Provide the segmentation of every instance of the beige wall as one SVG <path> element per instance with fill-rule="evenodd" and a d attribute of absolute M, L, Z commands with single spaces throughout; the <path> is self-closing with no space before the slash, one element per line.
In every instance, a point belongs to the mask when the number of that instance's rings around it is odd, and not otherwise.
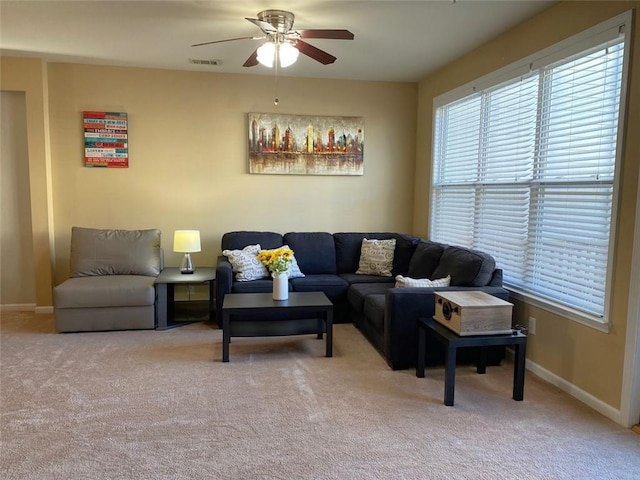
<path fill-rule="evenodd" d="M 65 64 L 47 64 L 38 59 L 2 57 L 0 90 L 25 92 L 26 99 L 33 242 L 37 306 L 45 308 L 52 305 L 52 287 L 67 278 L 70 228 L 74 225 L 102 228 L 162 228 L 167 265 L 178 265 L 181 256 L 172 252 L 172 237 L 174 229 L 190 228 L 202 230 L 203 251 L 193 257 L 197 265 L 214 265 L 223 232 L 238 229 L 266 229 L 282 232 L 298 230 L 344 231 L 389 230 L 411 233 L 412 183 L 414 164 L 417 84 L 405 83 L 361 82 L 279 78 L 280 105 L 274 107 L 274 78 Z M 365 117 L 365 176 L 280 176 L 247 174 L 247 112 L 268 112 Z M 128 112 L 130 168 L 109 170 L 83 167 L 82 110 L 111 110 Z M 3 277 L 21 274 L 4 270 Z"/>
<path fill-rule="evenodd" d="M 212 265 L 220 251 L 220 239 L 223 232 L 241 229 L 288 231 L 366 231 L 375 230 L 410 231 L 412 220 L 417 84 L 404 83 L 361 82 L 279 78 L 280 104 L 274 107 L 274 79 L 268 76 L 231 75 L 67 64 L 49 64 L 49 84 L 56 253 L 56 283 L 65 279 L 68 272 L 69 236 L 72 225 L 102 228 L 161 228 L 167 266 L 178 266 L 181 254 L 172 253 L 172 236 L 175 229 L 199 229 L 202 235 L 203 251 L 193 255 L 195 265 Z M 304 176 L 247 174 L 247 112 L 271 112 L 322 115 L 363 116 L 365 123 L 365 174 L 361 176 Z M 130 169 L 95 169 L 83 167 L 82 110 L 117 111 L 128 112 Z"/>
<path fill-rule="evenodd" d="M 640 139 L 637 134 L 627 134 L 623 156 L 623 172 L 616 230 L 611 325 L 610 333 L 603 333 L 547 311 L 521 302 L 515 302 L 515 321 L 524 324 L 529 316 L 537 317 L 537 334 L 530 337 L 527 355 L 529 360 L 616 409 L 620 408 L 631 259 L 638 184 L 638 159 L 640 155 Z M 433 98 L 542 49 L 625 11 L 640 6 L 640 2 L 572 2 L 561 3 L 545 11 L 454 62 L 419 83 L 418 131 L 414 213 L 414 233 L 427 236 L 428 228 Z M 629 103 L 627 109 L 627 132 L 640 132 L 640 29 L 636 18 L 629 81 Z"/>

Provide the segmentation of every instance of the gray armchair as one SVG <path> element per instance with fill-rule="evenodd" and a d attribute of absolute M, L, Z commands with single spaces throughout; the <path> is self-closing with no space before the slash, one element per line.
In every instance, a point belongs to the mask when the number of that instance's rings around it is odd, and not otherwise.
<path fill-rule="evenodd" d="M 73 227 L 71 237 L 70 278 L 54 288 L 55 327 L 58 332 L 102 331 L 112 330 L 151 329 L 155 328 L 156 310 L 156 292 L 154 283 L 162 268 L 161 233 L 159 229 L 139 230 L 108 230 Z"/>

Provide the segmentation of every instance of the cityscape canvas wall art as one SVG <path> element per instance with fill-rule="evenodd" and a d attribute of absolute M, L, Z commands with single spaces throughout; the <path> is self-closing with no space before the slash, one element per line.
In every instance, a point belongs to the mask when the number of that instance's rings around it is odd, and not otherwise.
<path fill-rule="evenodd" d="M 364 175 L 364 122 L 363 117 L 312 116 L 263 113 L 248 113 L 248 139 L 249 173 L 262 174 L 325 175 Z"/>

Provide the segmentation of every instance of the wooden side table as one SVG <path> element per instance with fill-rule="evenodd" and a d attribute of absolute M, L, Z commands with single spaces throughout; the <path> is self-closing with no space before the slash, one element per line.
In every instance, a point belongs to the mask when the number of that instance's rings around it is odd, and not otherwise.
<path fill-rule="evenodd" d="M 155 282 L 157 294 L 157 305 L 156 309 L 157 315 L 156 329 L 160 330 L 164 330 L 194 322 L 192 321 L 176 321 L 174 317 L 175 307 L 174 287 L 178 284 L 186 285 L 208 283 L 209 287 L 208 316 L 210 321 L 213 321 L 214 303 L 214 284 L 216 273 L 215 267 L 197 267 L 193 274 L 182 274 L 178 268 L 173 267 L 169 267 L 162 270 Z"/>
<path fill-rule="evenodd" d="M 448 406 L 454 406 L 454 394 L 456 359 L 456 352 L 458 347 L 480 347 L 480 356 L 477 366 L 477 373 L 482 374 L 486 373 L 486 348 L 492 346 L 499 346 L 514 345 L 515 351 L 513 393 L 513 399 L 517 401 L 523 401 L 525 370 L 526 346 L 527 336 L 517 330 L 512 334 L 500 335 L 459 336 L 454 332 L 430 318 L 419 318 L 418 323 L 419 330 L 418 343 L 418 354 L 416 376 L 422 379 L 425 375 L 425 366 L 427 346 L 427 338 L 432 338 L 442 343 L 446 347 L 445 368 L 445 381 L 444 404 Z"/>
<path fill-rule="evenodd" d="M 222 362 L 229 362 L 229 344 L 232 336 L 243 337 L 264 336 L 299 335 L 315 333 L 318 339 L 322 339 L 323 333 L 323 326 L 326 331 L 326 338 L 325 357 L 333 357 L 333 304 L 323 292 L 290 292 L 287 300 L 277 301 L 272 299 L 272 293 L 256 293 L 226 294 L 223 300 L 222 311 L 223 341 Z M 258 323 L 262 328 L 255 325 L 253 329 L 240 329 L 233 331 L 234 326 L 243 324 L 242 315 L 272 315 L 274 312 L 284 314 L 280 320 L 265 320 Z M 317 321 L 312 331 L 298 330 L 300 316 L 308 314 L 311 318 L 316 317 Z"/>

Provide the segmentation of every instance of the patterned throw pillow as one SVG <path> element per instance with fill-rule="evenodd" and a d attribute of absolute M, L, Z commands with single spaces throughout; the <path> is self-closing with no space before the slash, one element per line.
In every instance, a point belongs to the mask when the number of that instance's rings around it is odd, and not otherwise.
<path fill-rule="evenodd" d="M 223 255 L 227 257 L 232 266 L 237 281 L 249 281 L 268 277 L 269 273 L 264 265 L 257 259 L 257 255 L 261 249 L 260 244 L 255 245 L 250 245 L 241 250 L 223 250 Z"/>
<path fill-rule="evenodd" d="M 398 275 L 394 278 L 396 279 L 395 288 L 412 287 L 446 287 L 450 285 L 451 276 L 443 278 L 431 280 L 427 279 L 416 279 L 408 277 L 405 277 L 401 275 Z"/>
<path fill-rule="evenodd" d="M 362 274 L 384 276 L 392 276 L 393 261 L 396 241 L 395 239 L 384 240 L 368 239 L 364 238 L 362 241 L 361 252 L 359 267 L 355 274 Z"/>
<path fill-rule="evenodd" d="M 305 275 L 301 271 L 294 254 L 293 258 L 292 259 L 292 263 L 288 271 L 288 277 L 289 279 L 305 277 Z"/>
<path fill-rule="evenodd" d="M 297 262 L 295 258 L 295 251 L 292 260 L 292 262 L 287 272 L 288 274 L 288 279 L 305 277 L 305 276 L 301 271 Z M 264 251 L 273 251 L 278 250 L 280 248 L 291 248 L 287 245 L 283 245 L 283 246 L 278 248 L 278 249 L 266 250 Z"/>

